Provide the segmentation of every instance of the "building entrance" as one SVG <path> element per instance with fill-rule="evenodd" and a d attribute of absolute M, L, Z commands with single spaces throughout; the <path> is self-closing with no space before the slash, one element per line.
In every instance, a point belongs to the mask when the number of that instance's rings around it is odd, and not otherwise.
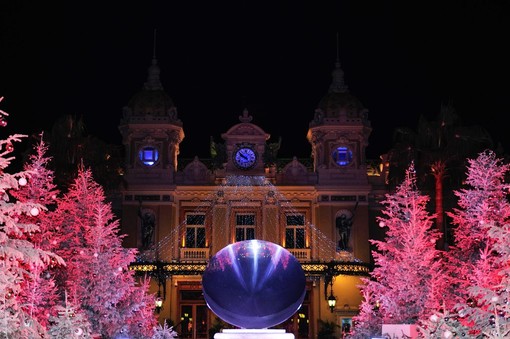
<path fill-rule="evenodd" d="M 181 304 L 180 312 L 181 316 L 181 321 L 178 326 L 177 330 L 180 338 L 201 339 L 209 339 L 208 332 L 208 309 L 206 305 L 192 305 Z"/>
<path fill-rule="evenodd" d="M 179 333 L 179 338 L 200 339 L 209 339 L 208 330 L 210 326 L 208 314 L 209 311 L 202 294 L 201 288 L 200 284 L 192 283 L 190 284 L 185 284 L 180 286 L 179 296 L 180 302 L 179 306 L 180 320 L 174 329 Z"/>

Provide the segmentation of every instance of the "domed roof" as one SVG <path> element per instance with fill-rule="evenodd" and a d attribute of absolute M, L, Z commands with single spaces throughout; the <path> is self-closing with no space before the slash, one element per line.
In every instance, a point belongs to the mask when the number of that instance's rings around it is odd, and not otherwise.
<path fill-rule="evenodd" d="M 132 97 L 128 103 L 124 108 L 124 119 L 132 121 L 141 119 L 150 120 L 150 118 L 160 120 L 168 120 L 171 122 L 179 124 L 182 123 L 177 118 L 177 110 L 172 99 L 170 97 L 164 90 L 159 77 L 160 69 L 155 58 L 153 58 L 152 63 L 148 70 L 148 77 L 142 89 Z"/>
<path fill-rule="evenodd" d="M 344 81 L 344 73 L 340 66 L 340 62 L 337 60 L 335 67 L 332 73 L 332 82 L 327 93 L 320 101 L 316 110 L 314 120 L 309 124 L 313 126 L 331 123 L 341 123 L 366 121 L 368 111 L 363 105 L 359 99 L 350 93 L 347 86 Z"/>
<path fill-rule="evenodd" d="M 342 116 L 355 118 L 359 118 L 363 115 L 365 115 L 367 111 L 359 99 L 353 95 L 348 92 L 328 92 L 321 100 L 318 105 L 318 108 L 323 112 L 325 118 L 336 118 Z"/>
<path fill-rule="evenodd" d="M 143 89 L 134 95 L 128 103 L 127 106 L 130 110 L 130 115 L 133 116 L 152 115 L 155 116 L 165 116 L 169 110 L 174 110 L 175 108 L 174 104 L 171 98 L 164 90 L 160 89 L 153 90 Z"/>

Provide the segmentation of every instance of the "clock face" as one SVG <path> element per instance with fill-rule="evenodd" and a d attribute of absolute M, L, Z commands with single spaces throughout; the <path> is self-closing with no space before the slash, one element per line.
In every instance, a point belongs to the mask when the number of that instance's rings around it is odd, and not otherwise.
<path fill-rule="evenodd" d="M 234 155 L 234 161 L 237 166 L 242 169 L 248 169 L 254 166 L 256 162 L 257 158 L 256 154 L 254 150 L 248 147 L 242 147 L 237 150 Z"/>

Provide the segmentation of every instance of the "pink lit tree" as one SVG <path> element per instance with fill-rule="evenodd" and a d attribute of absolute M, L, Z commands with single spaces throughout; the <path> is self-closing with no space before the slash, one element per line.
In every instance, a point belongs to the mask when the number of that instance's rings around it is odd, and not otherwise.
<path fill-rule="evenodd" d="M 458 198 L 459 207 L 449 214 L 456 226 L 454 230 L 455 246 L 450 252 L 451 261 L 458 260 L 451 266 L 453 275 L 459 276 L 458 289 L 459 300 L 464 301 L 468 299 L 466 294 L 467 288 L 472 285 L 485 286 L 493 285 L 499 281 L 497 274 L 488 274 L 487 268 L 494 267 L 493 272 L 497 271 L 494 260 L 498 255 L 494 255 L 492 248 L 497 240 L 489 236 L 488 231 L 491 226 L 500 227 L 510 221 L 510 204 L 507 197 L 510 185 L 505 182 L 505 176 L 510 169 L 510 164 L 504 164 L 502 159 L 498 159 L 493 151 L 484 151 L 475 159 L 468 159 L 468 166 L 466 183 L 469 187 L 461 189 L 455 193 Z M 483 268 L 481 272 L 477 271 Z"/>
<path fill-rule="evenodd" d="M 45 335 L 46 329 L 38 320 L 31 306 L 26 306 L 30 302 L 24 293 L 25 281 L 38 278 L 38 273 L 52 263 L 63 265 L 63 259 L 50 252 L 36 247 L 30 240 L 31 236 L 39 231 L 39 214 L 47 208 L 37 201 L 24 201 L 15 199 L 14 196 L 18 190 L 38 175 L 37 170 L 26 170 L 12 174 L 5 171 L 15 157 L 11 155 L 14 149 L 13 143 L 21 141 L 24 135 L 16 134 L 10 136 L 6 139 L 0 141 L 0 338 L 38 338 Z M 0 126 L 5 126 L 8 114 L 0 109 Z"/>
<path fill-rule="evenodd" d="M 509 184 L 504 181 L 510 169 L 510 165 L 497 158 L 495 153 L 489 150 L 480 153 L 476 159 L 468 159 L 467 182 L 468 187 L 455 192 L 459 199 L 458 203 L 459 207 L 449 214 L 456 226 L 454 230 L 455 245 L 448 254 L 449 267 L 449 275 L 454 278 L 451 299 L 456 301 L 455 305 L 433 314 L 431 320 L 425 326 L 428 334 L 434 334 L 437 338 L 454 333 L 462 336 L 492 338 L 507 338 L 510 332 L 508 299 L 510 300 L 509 268 L 510 242 L 508 225 L 510 216 L 510 205 L 508 201 Z"/>
<path fill-rule="evenodd" d="M 438 308 L 441 303 L 442 276 L 441 257 L 435 246 L 440 234 L 433 226 L 433 216 L 426 209 L 429 197 L 420 193 L 416 185 L 416 174 L 412 163 L 406 171 L 405 179 L 397 188 L 395 193 L 386 195 L 386 199 L 381 203 L 386 207 L 382 211 L 383 216 L 378 219 L 380 227 L 385 228 L 386 234 L 384 241 L 376 240 L 370 240 L 377 248 L 373 253 L 375 265 L 370 278 L 365 278 L 361 287 L 365 298 L 362 303 L 360 314 L 354 318 L 355 325 L 353 329 L 352 338 L 364 338 L 368 334 L 373 335 L 382 333 L 369 333 L 376 327 L 381 331 L 380 327 L 383 323 L 394 324 L 415 324 Z"/>
<path fill-rule="evenodd" d="M 23 178 L 19 180 L 24 184 L 19 189 L 12 192 L 12 196 L 21 202 L 41 203 L 47 209 L 40 209 L 36 223 L 39 228 L 37 232 L 30 232 L 24 235 L 26 239 L 32 242 L 35 248 L 50 251 L 55 247 L 56 240 L 53 236 L 53 227 L 50 216 L 56 204 L 56 200 L 59 193 L 53 181 L 53 172 L 47 168 L 51 158 L 46 156 L 48 148 L 42 139 L 42 135 L 38 144 L 34 145 L 34 153 L 30 155 L 28 162 L 24 164 L 24 170 L 31 174 L 29 179 Z M 44 328 L 48 326 L 49 317 L 58 314 L 55 308 L 58 300 L 57 287 L 52 276 L 55 266 L 54 258 L 49 266 L 32 268 L 32 275 L 23 281 L 20 296 L 25 311 L 35 317 Z M 19 215 L 20 220 L 29 221 L 33 216 Z"/>
<path fill-rule="evenodd" d="M 66 260 L 67 267 L 60 278 L 63 287 L 68 291 L 71 302 L 84 312 L 91 324 L 93 332 L 109 338 L 121 335 L 136 338 L 149 338 L 153 333 L 157 321 L 153 312 L 154 304 L 154 296 L 147 293 L 147 284 L 138 285 L 133 272 L 128 269 L 129 264 L 135 260 L 136 250 L 123 248 L 121 242 L 123 236 L 118 234 L 119 222 L 114 218 L 110 204 L 105 202 L 105 196 L 102 187 L 94 181 L 91 170 L 80 167 L 77 176 L 67 192 L 59 203 L 55 215 L 54 222 L 59 225 L 59 248 L 55 251 Z"/>
<path fill-rule="evenodd" d="M 450 252 L 450 258 L 458 260 L 452 267 L 455 274 L 459 276 L 459 295 L 461 299 L 466 299 L 462 293 L 469 285 L 482 284 L 486 285 L 494 283 L 486 279 L 499 279 L 495 276 L 478 275 L 468 273 L 478 268 L 481 260 L 488 261 L 486 265 L 491 266 L 492 257 L 490 253 L 493 246 L 497 240 L 490 237 L 488 233 L 489 226 L 501 226 L 508 222 L 510 217 L 510 206 L 507 197 L 510 186 L 505 183 L 505 175 L 510 169 L 510 164 L 504 164 L 502 159 L 498 159 L 493 151 L 486 151 L 479 154 L 476 159 L 468 159 L 468 166 L 466 183 L 469 187 L 461 189 L 455 193 L 458 198 L 459 208 L 448 214 L 453 219 L 452 223 L 457 226 L 454 230 L 455 246 Z"/>

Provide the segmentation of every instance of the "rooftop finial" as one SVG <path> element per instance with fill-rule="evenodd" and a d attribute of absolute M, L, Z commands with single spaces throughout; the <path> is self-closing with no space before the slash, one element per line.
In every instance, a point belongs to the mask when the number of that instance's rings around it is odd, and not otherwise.
<path fill-rule="evenodd" d="M 156 57 L 156 31 L 157 31 L 155 27 L 154 31 L 153 36 L 154 34 L 153 41 L 153 58 L 155 61 Z"/>
<path fill-rule="evenodd" d="M 156 51 L 156 29 L 154 29 L 153 38 L 153 54 L 152 63 L 148 70 L 148 76 L 147 81 L 144 85 L 145 90 L 146 89 L 155 90 L 159 90 L 163 89 L 162 84 L 161 85 L 159 74 L 160 76 L 160 69 L 158 65 L 157 66 Z"/>
<path fill-rule="evenodd" d="M 243 111 L 243 113 L 240 117 L 239 115 L 239 120 L 244 123 L 248 123 L 251 122 L 252 118 L 253 118 L 249 113 L 248 109 L 246 107 Z"/>
<path fill-rule="evenodd" d="M 337 31 L 336 36 L 336 57 L 335 68 L 332 73 L 332 82 L 329 89 L 329 92 L 342 93 L 348 92 L 348 88 L 344 80 L 344 73 L 341 67 L 339 56 L 339 35 Z"/>
<path fill-rule="evenodd" d="M 339 34 L 337 31 L 336 36 L 336 61 L 339 62 Z"/>

